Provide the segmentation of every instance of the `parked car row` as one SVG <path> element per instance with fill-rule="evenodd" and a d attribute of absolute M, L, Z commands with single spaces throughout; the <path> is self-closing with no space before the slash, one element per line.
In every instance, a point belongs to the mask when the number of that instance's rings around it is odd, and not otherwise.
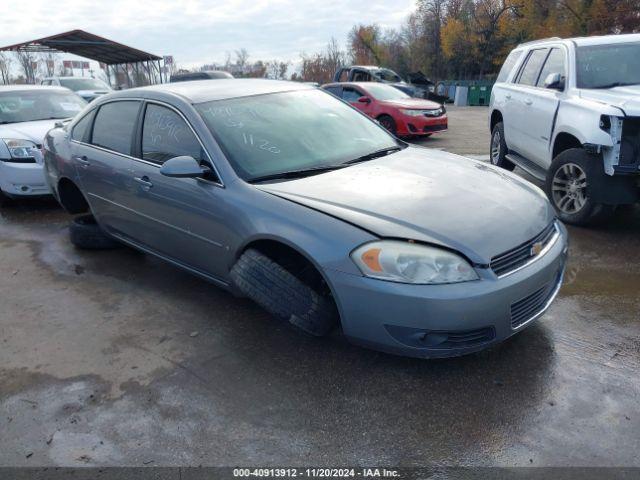
<path fill-rule="evenodd" d="M 625 192 L 637 194 L 638 132 L 634 100 L 624 96 L 635 90 L 622 84 L 640 83 L 631 55 L 640 43 L 638 35 L 618 37 L 613 47 L 603 52 L 607 40 L 551 41 L 520 46 L 508 58 L 494 90 L 490 118 L 492 133 L 490 164 L 406 143 L 399 136 L 426 135 L 447 129 L 446 109 L 437 103 L 411 97 L 384 82 L 339 82 L 317 87 L 308 84 L 252 79 L 178 82 L 111 93 L 87 103 L 69 91 L 53 87 L 1 90 L 0 109 L 7 131 L 2 133 L 0 163 L 9 176 L 38 171 L 44 154 L 44 179 L 60 204 L 75 218 L 70 228 L 72 242 L 79 248 L 108 248 L 124 244 L 156 256 L 239 295 L 252 299 L 272 314 L 312 335 L 324 335 L 338 326 L 352 342 L 384 351 L 418 357 L 445 357 L 477 351 L 516 334 L 544 314 L 560 290 L 567 257 L 567 231 L 558 218 L 579 223 Z M 516 164 L 533 173 L 546 170 L 548 195 L 511 171 Z M 41 133 L 29 134 L 18 125 L 68 118 L 51 128 L 40 146 Z M 8 194 L 35 192 L 38 183 L 8 181 Z M 587 212 L 571 217 L 568 207 Z"/>

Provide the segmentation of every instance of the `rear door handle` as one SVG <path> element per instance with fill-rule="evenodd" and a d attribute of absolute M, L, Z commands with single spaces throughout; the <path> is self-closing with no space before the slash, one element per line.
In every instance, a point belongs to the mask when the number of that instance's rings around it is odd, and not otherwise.
<path fill-rule="evenodd" d="M 141 185 L 147 190 L 152 187 L 153 187 L 153 183 L 148 180 L 150 179 L 146 176 L 142 176 L 144 177 L 134 177 L 134 181 L 135 181 Z"/>
<path fill-rule="evenodd" d="M 525 104 L 529 106 L 533 104 L 531 103 L 533 103 L 531 99 L 526 99 L 524 102 Z"/>
<path fill-rule="evenodd" d="M 84 167 L 88 167 L 90 164 L 86 156 L 82 155 L 84 156 L 78 156 L 74 157 L 75 162 L 76 161 Z"/>
<path fill-rule="evenodd" d="M 511 99 L 511 94 L 506 94 L 505 97 L 508 101 L 509 100 Z"/>

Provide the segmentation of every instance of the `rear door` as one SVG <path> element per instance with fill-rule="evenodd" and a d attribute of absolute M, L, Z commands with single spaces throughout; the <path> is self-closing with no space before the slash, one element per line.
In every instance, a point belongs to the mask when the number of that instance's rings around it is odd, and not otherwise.
<path fill-rule="evenodd" d="M 142 102 L 135 100 L 122 100 L 103 104 L 97 111 L 92 112 L 76 124 L 72 133 L 71 149 L 72 157 L 81 184 L 92 211 L 101 225 L 113 233 L 130 231 L 134 218 L 128 206 L 134 193 L 133 170 L 131 151 L 137 120 Z"/>
<path fill-rule="evenodd" d="M 222 246 L 230 242 L 231 231 L 226 227 L 225 216 L 229 210 L 226 204 L 225 190 L 219 177 L 215 172 L 215 167 L 194 130 L 178 110 L 165 104 L 147 102 L 138 136 L 138 143 L 132 178 L 136 182 L 135 193 L 130 207 L 137 213 L 135 239 L 157 253 L 204 274 L 218 278 L 226 276 L 226 262 L 229 252 Z M 171 178 L 160 174 L 160 168 L 164 162 L 178 156 L 191 156 L 213 171 L 206 178 Z"/>
<path fill-rule="evenodd" d="M 505 135 L 510 150 L 513 150 L 527 158 L 530 150 L 530 136 L 528 131 L 531 127 L 531 119 L 527 116 L 531 113 L 529 108 L 532 104 L 532 96 L 535 92 L 535 87 L 543 64 L 549 51 L 549 48 L 537 48 L 530 51 L 516 78 L 514 87 L 510 93 L 510 125 L 509 132 L 505 131 Z"/>
<path fill-rule="evenodd" d="M 547 76 L 552 73 L 559 73 L 566 79 L 566 51 L 561 45 L 550 49 L 535 85 L 526 87 L 528 94 L 525 98 L 523 109 L 524 115 L 528 120 L 527 128 L 523 129 L 523 155 L 545 169 L 550 166 L 551 159 L 549 154 L 553 129 L 554 121 L 559 104 L 564 92 L 554 89 L 548 89 L 544 87 L 544 82 Z"/>

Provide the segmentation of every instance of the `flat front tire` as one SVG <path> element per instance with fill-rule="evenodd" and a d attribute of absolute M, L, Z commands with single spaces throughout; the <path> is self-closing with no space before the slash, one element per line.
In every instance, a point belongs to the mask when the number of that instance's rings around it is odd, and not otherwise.
<path fill-rule="evenodd" d="M 492 131 L 490 145 L 490 160 L 493 165 L 505 169 L 509 171 L 513 171 L 516 165 L 505 158 L 508 151 L 505 139 L 504 130 L 504 126 L 502 122 L 498 122 L 494 127 Z"/>
<path fill-rule="evenodd" d="M 582 149 L 576 148 L 563 151 L 554 159 L 548 172 L 545 184 L 545 191 L 560 218 L 563 222 L 579 226 L 597 223 L 606 219 L 615 211 L 615 205 L 607 205 L 597 202 L 594 198 L 594 191 L 598 191 L 599 183 L 604 181 L 604 171 L 601 163 L 596 161 L 593 156 Z"/>
<path fill-rule="evenodd" d="M 299 279 L 281 265 L 259 251 L 254 249 L 249 249 L 242 254 L 230 272 L 232 279 L 237 288 L 246 296 L 254 301 L 272 315 L 291 324 L 309 334 L 316 336 L 322 336 L 330 332 L 338 324 L 338 315 L 333 298 L 321 294 Z"/>

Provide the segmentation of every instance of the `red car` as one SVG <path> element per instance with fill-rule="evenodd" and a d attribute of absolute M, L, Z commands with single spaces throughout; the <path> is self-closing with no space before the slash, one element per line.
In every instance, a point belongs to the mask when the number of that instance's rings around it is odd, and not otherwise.
<path fill-rule="evenodd" d="M 444 106 L 432 101 L 411 97 L 394 87 L 380 83 L 368 82 L 343 82 L 323 85 L 322 88 L 349 103 L 371 117 L 379 121 L 379 123 L 396 136 L 422 136 L 427 137 L 434 133 L 448 130 L 448 120 Z"/>

